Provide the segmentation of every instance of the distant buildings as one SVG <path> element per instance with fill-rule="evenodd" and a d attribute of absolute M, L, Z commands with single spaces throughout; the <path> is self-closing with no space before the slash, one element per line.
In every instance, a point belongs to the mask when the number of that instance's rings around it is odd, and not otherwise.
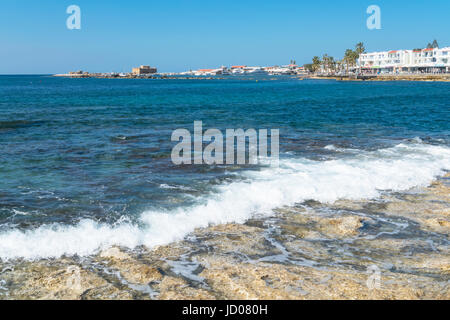
<path fill-rule="evenodd" d="M 194 71 L 194 73 L 193 74 L 198 76 L 207 75 L 216 75 L 221 74 L 221 70 L 219 69 L 201 69 Z"/>
<path fill-rule="evenodd" d="M 446 47 L 444 48 L 433 48 L 409 50 L 398 50 L 375 52 L 361 54 L 358 60 L 358 67 L 362 73 L 372 73 L 374 74 L 381 73 L 437 73 L 450 72 L 450 47 Z"/>
<path fill-rule="evenodd" d="M 193 75 L 198 76 L 205 76 L 220 75 L 229 74 L 228 69 L 227 67 L 223 66 L 219 67 L 221 68 L 211 69 L 200 69 L 193 71 L 182 73 L 183 74 Z"/>
<path fill-rule="evenodd" d="M 88 77 L 111 78 L 155 78 L 160 77 L 175 76 L 179 75 L 184 76 L 195 76 L 240 75 L 304 75 L 308 72 L 302 67 L 300 67 L 294 63 L 288 65 L 264 67 L 262 66 L 257 66 L 235 65 L 230 67 L 224 66 L 216 68 L 209 68 L 193 70 L 177 73 L 158 73 L 157 68 L 144 65 L 134 68 L 132 68 L 132 72 L 128 73 L 119 73 L 115 72 L 105 73 L 89 73 L 81 71 L 69 72 L 71 73 L 65 76 L 78 77 Z"/>
<path fill-rule="evenodd" d="M 264 71 L 271 75 L 292 75 L 303 74 L 305 73 L 305 69 L 295 64 L 291 64 L 287 65 L 279 66 L 263 67 Z"/>
<path fill-rule="evenodd" d="M 244 69 L 248 66 L 241 65 L 243 66 L 231 66 L 230 71 L 231 73 L 236 74 L 240 74 L 244 73 Z"/>
<path fill-rule="evenodd" d="M 305 74 L 306 70 L 302 67 L 299 67 L 295 64 L 290 64 L 290 65 L 267 67 L 254 66 L 236 65 L 232 66 L 228 68 L 224 66 L 214 69 L 199 69 L 194 71 L 190 71 L 179 73 L 182 75 L 207 76 L 216 75 L 228 75 L 232 74 L 237 75 L 255 75 L 259 74 L 276 75 L 288 75 Z"/>
<path fill-rule="evenodd" d="M 132 70 L 132 74 L 135 75 L 153 74 L 157 73 L 157 69 L 153 67 L 141 65 L 140 67 L 134 68 Z"/>
<path fill-rule="evenodd" d="M 231 66 L 230 72 L 234 74 L 257 74 L 266 73 L 264 69 L 264 68 L 258 66 L 254 67 L 246 66 Z"/>

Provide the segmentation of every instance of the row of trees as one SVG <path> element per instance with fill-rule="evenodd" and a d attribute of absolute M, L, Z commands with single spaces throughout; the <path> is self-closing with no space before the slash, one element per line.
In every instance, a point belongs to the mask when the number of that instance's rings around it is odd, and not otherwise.
<path fill-rule="evenodd" d="M 307 70 L 311 72 L 316 72 L 322 69 L 328 71 L 336 72 L 344 69 L 344 66 L 348 72 L 349 67 L 355 66 L 358 58 L 361 53 L 365 53 L 364 43 L 360 42 L 355 45 L 355 50 L 349 49 L 345 51 L 343 59 L 339 60 L 335 60 L 334 57 L 324 54 L 322 59 L 318 56 L 313 57 L 312 63 L 303 65 Z"/>

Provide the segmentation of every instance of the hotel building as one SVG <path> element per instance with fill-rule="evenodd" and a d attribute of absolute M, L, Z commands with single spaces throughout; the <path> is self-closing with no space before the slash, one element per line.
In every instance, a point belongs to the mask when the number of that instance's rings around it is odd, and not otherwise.
<path fill-rule="evenodd" d="M 437 73 L 450 72 L 450 47 L 446 47 L 444 48 L 434 48 L 411 50 L 397 50 L 367 53 L 361 54 L 358 60 L 358 67 L 362 73 L 369 73 L 373 74 L 382 73 Z"/>

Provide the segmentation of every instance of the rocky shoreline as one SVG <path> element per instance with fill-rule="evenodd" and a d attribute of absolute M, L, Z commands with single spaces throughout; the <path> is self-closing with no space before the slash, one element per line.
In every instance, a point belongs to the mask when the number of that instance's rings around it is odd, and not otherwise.
<path fill-rule="evenodd" d="M 450 250 L 449 246 L 450 224 L 450 175 L 448 174 L 424 189 L 385 195 L 379 199 L 363 201 L 342 200 L 330 205 L 310 201 L 291 207 L 280 208 L 272 218 L 254 218 L 243 224 L 218 225 L 196 230 L 182 241 L 151 249 L 142 247 L 131 250 L 113 247 L 88 257 L 67 257 L 34 261 L 0 261 L 0 299 L 270 299 L 450 299 Z"/>

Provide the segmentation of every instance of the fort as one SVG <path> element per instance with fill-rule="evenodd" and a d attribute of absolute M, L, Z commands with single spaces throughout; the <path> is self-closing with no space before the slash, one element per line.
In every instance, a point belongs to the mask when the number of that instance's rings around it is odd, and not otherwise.
<path fill-rule="evenodd" d="M 140 67 L 133 68 L 132 70 L 132 74 L 135 75 L 152 74 L 158 73 L 157 72 L 157 68 L 152 67 L 148 66 L 141 65 Z"/>

